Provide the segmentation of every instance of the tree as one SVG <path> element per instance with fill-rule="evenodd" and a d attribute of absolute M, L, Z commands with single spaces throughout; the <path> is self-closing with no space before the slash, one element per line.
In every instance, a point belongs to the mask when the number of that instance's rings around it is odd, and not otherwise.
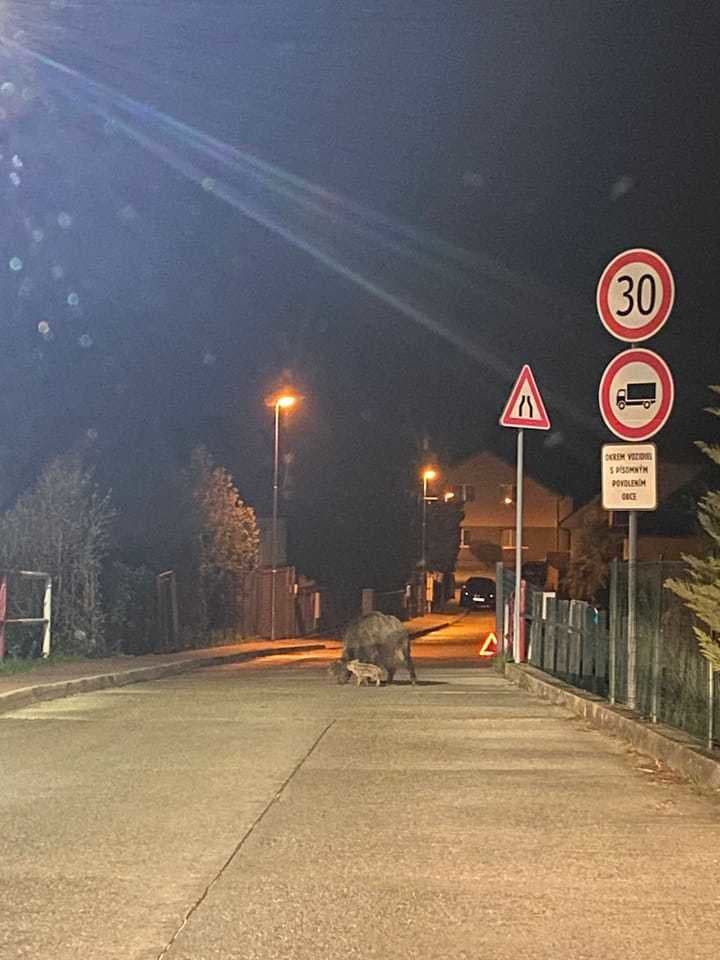
<path fill-rule="evenodd" d="M 462 506 L 453 501 L 445 502 L 441 500 L 428 504 L 427 525 L 427 548 L 428 568 L 447 575 L 454 573 L 460 546 L 460 529 L 464 514 Z"/>
<path fill-rule="evenodd" d="M 609 571 L 609 562 L 618 555 L 623 534 L 608 525 L 606 513 L 598 508 L 587 513 L 577 553 L 570 563 L 564 581 L 564 587 L 573 599 L 595 602 L 600 592 L 607 584 Z"/>
<path fill-rule="evenodd" d="M 669 579 L 665 586 L 680 597 L 700 622 L 693 627 L 701 652 L 715 670 L 720 670 L 720 557 L 717 552 L 720 547 L 720 490 L 709 491 L 700 501 L 697 510 L 698 520 L 710 541 L 710 550 L 705 557 L 683 556 L 688 566 L 688 575 L 686 579 Z M 720 464 L 720 445 L 699 441 L 695 444 L 716 464 Z M 720 407 L 709 407 L 706 411 L 720 418 Z M 709 388 L 720 396 L 720 385 Z"/>
<path fill-rule="evenodd" d="M 101 494 L 94 483 L 92 473 L 74 457 L 64 457 L 52 461 L 43 471 L 32 489 L 20 497 L 14 507 L 0 518 L 0 565 L 6 569 L 29 569 L 49 573 L 53 579 L 53 648 L 69 653 L 103 652 L 104 616 L 100 581 L 102 566 L 109 552 L 110 528 L 115 514 L 108 494 Z M 28 588 L 26 584 L 17 587 L 20 603 Z"/>
<path fill-rule="evenodd" d="M 493 542 L 481 540 L 471 541 L 470 550 L 475 559 L 481 563 L 489 566 L 493 566 L 497 563 L 502 561 L 503 557 L 502 548 L 497 544 Z"/>
<path fill-rule="evenodd" d="M 215 464 L 205 447 L 198 447 L 193 452 L 187 477 L 192 498 L 193 514 L 191 527 L 194 539 L 194 552 L 201 589 L 201 598 L 207 623 L 211 626 L 227 626 L 236 621 L 238 604 L 242 601 L 245 577 L 258 565 L 259 534 L 254 510 L 243 502 L 229 472 L 224 468 Z"/>

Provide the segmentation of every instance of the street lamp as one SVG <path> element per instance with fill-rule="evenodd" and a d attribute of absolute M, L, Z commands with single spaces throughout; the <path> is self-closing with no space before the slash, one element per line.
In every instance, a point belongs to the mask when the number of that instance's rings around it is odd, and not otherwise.
<path fill-rule="evenodd" d="M 427 505 L 428 497 L 427 493 L 428 487 L 428 483 L 436 478 L 438 474 L 436 470 L 432 468 L 426 468 L 422 474 L 423 487 L 422 510 L 422 528 L 421 551 L 421 564 L 424 572 L 426 570 L 427 564 L 426 550 L 427 546 Z"/>
<path fill-rule="evenodd" d="M 427 600 L 427 515 L 428 489 L 428 483 L 436 478 L 438 474 L 434 468 L 428 467 L 423 470 L 422 475 L 423 486 L 422 511 L 421 563 L 423 580 L 422 588 L 423 590 L 423 613 L 427 612 L 428 607 Z"/>
<path fill-rule="evenodd" d="M 271 581 L 271 614 L 270 639 L 274 641 L 276 637 L 276 579 L 278 560 L 278 513 L 279 491 L 279 463 L 280 411 L 290 409 L 297 403 L 299 398 L 295 395 L 288 392 L 284 392 L 272 398 L 271 404 L 274 408 L 274 455 L 273 488 L 272 526 L 271 539 L 271 562 L 272 566 Z"/>

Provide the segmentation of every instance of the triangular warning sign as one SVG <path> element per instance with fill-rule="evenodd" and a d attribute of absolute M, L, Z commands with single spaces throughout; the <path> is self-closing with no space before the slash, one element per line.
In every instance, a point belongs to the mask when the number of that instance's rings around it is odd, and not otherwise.
<path fill-rule="evenodd" d="M 490 632 L 481 646 L 478 652 L 479 657 L 492 657 L 496 655 L 497 651 L 497 640 L 494 632 Z"/>
<path fill-rule="evenodd" d="M 538 388 L 529 365 L 525 365 L 522 370 L 514 386 L 499 422 L 501 426 L 546 430 L 550 429 L 551 424 Z"/>

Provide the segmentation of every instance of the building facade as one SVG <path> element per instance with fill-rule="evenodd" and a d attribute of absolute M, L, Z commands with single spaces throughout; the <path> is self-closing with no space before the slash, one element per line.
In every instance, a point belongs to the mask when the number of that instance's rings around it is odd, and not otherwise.
<path fill-rule="evenodd" d="M 442 489 L 452 493 L 462 505 L 465 514 L 461 530 L 461 544 L 456 571 L 458 580 L 463 581 L 470 576 L 494 574 L 495 563 L 500 559 L 508 565 L 515 563 L 515 524 L 516 506 L 515 467 L 485 450 L 444 471 L 442 477 Z M 566 553 L 569 548 L 569 532 L 562 527 L 563 519 L 573 511 L 573 500 L 525 475 L 524 492 L 522 562 L 542 562 L 553 556 Z"/>

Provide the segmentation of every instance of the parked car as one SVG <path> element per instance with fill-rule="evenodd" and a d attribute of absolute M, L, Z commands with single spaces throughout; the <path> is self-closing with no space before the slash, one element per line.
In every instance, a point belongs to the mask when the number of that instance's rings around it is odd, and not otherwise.
<path fill-rule="evenodd" d="M 460 606 L 481 609 L 494 609 L 495 605 L 495 593 L 496 589 L 494 581 L 488 578 L 480 577 L 472 577 L 467 580 L 461 590 L 460 601 Z"/>

